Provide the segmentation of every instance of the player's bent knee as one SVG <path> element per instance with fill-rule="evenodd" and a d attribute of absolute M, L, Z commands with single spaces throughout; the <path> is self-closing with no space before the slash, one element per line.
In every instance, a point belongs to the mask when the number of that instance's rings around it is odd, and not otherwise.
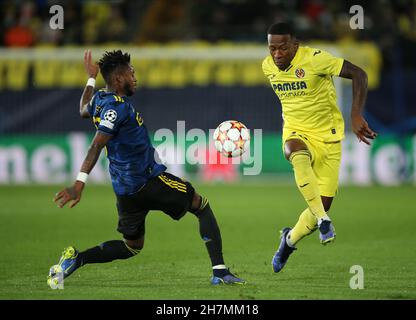
<path fill-rule="evenodd" d="M 194 200 L 191 208 L 189 211 L 198 217 L 200 216 L 201 212 L 203 212 L 206 207 L 207 207 L 208 203 L 208 199 L 205 197 L 198 195 L 200 194 L 195 193 Z"/>
<path fill-rule="evenodd" d="M 300 151 L 309 151 L 307 145 L 302 140 L 298 139 L 292 139 L 286 141 L 284 147 L 284 151 L 285 157 L 289 162 L 293 153 Z"/>
<path fill-rule="evenodd" d="M 194 213 L 200 208 L 202 200 L 202 197 L 196 192 L 195 192 L 193 197 L 191 206 L 190 211 L 190 212 Z"/>
<path fill-rule="evenodd" d="M 125 244 L 130 248 L 134 250 L 142 250 L 144 246 L 144 238 L 139 239 L 135 240 L 130 240 L 124 239 Z"/>

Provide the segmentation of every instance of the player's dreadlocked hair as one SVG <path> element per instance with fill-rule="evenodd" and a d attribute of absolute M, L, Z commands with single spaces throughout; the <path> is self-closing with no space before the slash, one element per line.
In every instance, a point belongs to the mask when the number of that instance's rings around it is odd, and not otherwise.
<path fill-rule="evenodd" d="M 110 83 L 112 73 L 121 67 L 128 67 L 130 62 L 130 56 L 128 53 L 124 53 L 120 50 L 115 50 L 110 52 L 106 51 L 98 63 L 101 73 L 106 83 Z"/>

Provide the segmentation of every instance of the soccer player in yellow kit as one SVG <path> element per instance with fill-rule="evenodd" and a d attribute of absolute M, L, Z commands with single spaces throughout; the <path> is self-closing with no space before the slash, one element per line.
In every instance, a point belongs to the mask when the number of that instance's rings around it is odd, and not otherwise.
<path fill-rule="evenodd" d="M 274 272 L 279 272 L 285 265 L 297 242 L 319 228 L 321 244 L 331 243 L 335 238 L 336 234 L 331 220 L 327 214 L 337 190 L 339 170 L 341 159 L 341 141 L 344 137 L 344 123 L 342 115 L 336 104 L 336 94 L 332 78 L 334 76 L 352 79 L 353 93 L 351 116 L 352 129 L 360 141 L 370 145 L 369 139 L 374 139 L 377 135 L 368 125 L 362 114 L 367 92 L 367 75 L 362 69 L 343 59 L 335 57 L 323 50 L 300 46 L 291 26 L 285 22 L 272 25 L 268 30 L 268 44 L 270 55 L 264 59 L 262 66 L 263 71 L 281 102 L 284 122 L 282 139 L 284 156 L 293 166 L 296 183 L 308 206 L 301 214 L 294 228 L 284 228 L 281 232 L 280 245 L 273 257 L 272 263 Z"/>

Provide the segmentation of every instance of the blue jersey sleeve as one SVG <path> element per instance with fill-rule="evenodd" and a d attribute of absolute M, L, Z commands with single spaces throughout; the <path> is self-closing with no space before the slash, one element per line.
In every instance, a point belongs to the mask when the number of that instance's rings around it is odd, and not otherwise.
<path fill-rule="evenodd" d="M 97 129 L 107 134 L 114 135 L 118 132 L 120 128 L 126 120 L 128 115 L 126 111 L 127 109 L 124 102 L 120 102 L 112 101 L 105 104 L 102 109 L 100 115 L 100 121 Z"/>

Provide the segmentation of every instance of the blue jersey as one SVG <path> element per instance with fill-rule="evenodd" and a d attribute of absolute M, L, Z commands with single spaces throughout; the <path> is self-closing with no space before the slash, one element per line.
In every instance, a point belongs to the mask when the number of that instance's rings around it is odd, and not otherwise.
<path fill-rule="evenodd" d="M 155 157 L 155 150 L 151 144 L 148 132 L 139 113 L 133 107 L 125 98 L 104 90 L 101 90 L 95 93 L 88 106 L 88 110 L 98 131 L 112 136 L 106 146 L 107 156 L 109 160 L 109 167 L 113 188 L 117 195 L 128 195 L 137 192 L 150 179 L 158 175 L 167 169 L 165 166 L 156 162 Z"/>

